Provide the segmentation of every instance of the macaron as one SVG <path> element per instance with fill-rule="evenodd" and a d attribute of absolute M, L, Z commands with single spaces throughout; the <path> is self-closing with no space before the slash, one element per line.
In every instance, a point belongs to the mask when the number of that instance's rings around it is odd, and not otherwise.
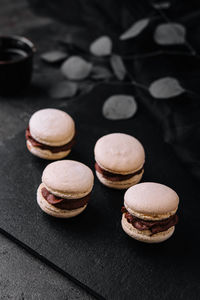
<path fill-rule="evenodd" d="M 90 168 L 82 163 L 76 161 L 70 160 L 63 160 L 50 163 L 44 170 L 42 176 L 42 182 L 39 186 L 37 192 L 37 202 L 41 209 L 46 213 L 52 216 L 59 218 L 70 218 L 75 216 L 79 214 L 84 211 L 87 206 L 93 186 L 94 178 L 93 173 Z"/>
<path fill-rule="evenodd" d="M 47 108 L 48 109 L 43 109 L 36 112 L 32 115 L 29 121 L 29 125 L 26 131 L 26 144 L 28 149 L 32 154 L 41 158 L 51 160 L 55 160 L 63 158 L 67 156 L 70 152 L 75 141 L 75 125 L 73 120 L 71 116 L 65 112 L 57 109 Z"/>
<path fill-rule="evenodd" d="M 178 208 L 179 198 L 176 192 L 172 189 L 162 184 L 150 182 L 146 182 L 144 183 L 140 183 L 134 186 L 129 188 L 126 192 L 124 198 L 124 206 L 122 209 L 122 221 L 121 221 L 123 230 L 131 237 L 137 240 L 148 243 L 157 243 L 162 242 L 166 240 L 171 237 L 174 232 L 176 223 L 178 222 L 178 217 L 176 213 Z"/>
<path fill-rule="evenodd" d="M 144 172 L 145 153 L 142 144 L 134 137 L 130 135 L 122 133 L 112 133 L 102 137 L 97 141 L 94 149 L 95 163 L 96 174 L 101 183 L 111 188 L 118 189 L 126 189 L 140 181 Z"/>

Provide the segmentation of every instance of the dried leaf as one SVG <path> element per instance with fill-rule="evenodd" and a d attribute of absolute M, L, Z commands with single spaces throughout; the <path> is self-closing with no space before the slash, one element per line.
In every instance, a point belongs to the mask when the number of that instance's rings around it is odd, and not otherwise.
<path fill-rule="evenodd" d="M 120 40 L 125 40 L 136 37 L 138 35 L 147 27 L 150 21 L 150 19 L 149 18 L 145 18 L 143 19 L 142 19 L 136 22 L 126 31 L 120 36 Z"/>
<path fill-rule="evenodd" d="M 167 9 L 171 7 L 171 3 L 167 1 L 160 1 L 152 3 L 152 6 L 156 9 Z"/>
<path fill-rule="evenodd" d="M 88 77 L 92 69 L 92 64 L 89 62 L 78 56 L 72 56 L 64 62 L 61 67 L 61 72 L 62 70 L 63 75 L 69 79 L 74 80 L 80 80 L 84 79 Z"/>
<path fill-rule="evenodd" d="M 106 56 L 111 54 L 112 50 L 112 42 L 110 38 L 111 37 L 106 36 L 102 36 L 95 40 L 90 46 L 90 51 L 93 55 L 98 56 Z"/>
<path fill-rule="evenodd" d="M 109 69 L 105 67 L 101 66 L 94 66 L 91 73 L 91 78 L 97 80 L 108 79 L 112 77 L 113 75 Z"/>
<path fill-rule="evenodd" d="M 57 50 L 53 51 L 46 52 L 41 55 L 41 59 L 45 61 L 46 62 L 51 63 L 55 63 L 60 62 L 67 58 L 68 54 L 64 52 Z"/>
<path fill-rule="evenodd" d="M 115 55 L 115 54 L 111 56 L 110 63 L 114 73 L 119 80 L 123 80 L 125 77 L 126 73 L 126 69 L 122 59 L 119 55 Z"/>
<path fill-rule="evenodd" d="M 78 87 L 77 83 L 73 82 L 65 81 L 63 81 L 59 83 L 54 85 L 50 90 L 49 93 L 50 97 L 57 99 L 70 98 L 76 95 L 77 91 L 78 91 Z"/>
<path fill-rule="evenodd" d="M 130 118 L 136 113 L 137 109 L 137 104 L 133 96 L 125 95 L 114 95 L 110 97 L 104 102 L 104 104 L 102 110 L 103 115 L 106 119 L 113 120 L 117 120 L 128 119 Z"/>
<path fill-rule="evenodd" d="M 166 99 L 178 96 L 185 92 L 185 90 L 180 84 L 178 80 L 172 77 L 165 77 L 155 81 L 150 85 L 149 90 L 150 94 L 155 98 L 164 99 Z"/>
<path fill-rule="evenodd" d="M 185 42 L 186 30 L 184 26 L 180 24 L 176 23 L 166 23 L 164 24 L 158 25 L 154 33 L 154 39 L 157 44 L 162 45 L 167 45 L 184 44 Z"/>

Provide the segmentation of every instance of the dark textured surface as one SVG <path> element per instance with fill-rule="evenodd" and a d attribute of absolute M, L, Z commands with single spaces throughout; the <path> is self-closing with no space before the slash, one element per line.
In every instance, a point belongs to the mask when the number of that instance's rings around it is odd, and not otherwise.
<path fill-rule="evenodd" d="M 4 32 L 10 33 L 14 28 L 18 34 L 25 33 L 37 44 L 38 52 L 35 61 L 35 69 L 32 86 L 26 94 L 17 98 L 0 98 L 0 118 L 1 122 L 0 131 L 0 154 L 1 160 L 0 179 L 0 227 L 8 232 L 23 243 L 53 263 L 94 290 L 109 299 L 198 299 L 200 294 L 199 285 L 199 216 L 198 187 L 183 166 L 179 163 L 169 147 L 163 142 L 161 131 L 141 105 L 134 119 L 113 122 L 103 119 L 101 112 L 103 101 L 114 93 L 122 93 L 135 94 L 135 90 L 113 85 L 109 86 L 101 85 L 90 94 L 75 100 L 66 101 L 50 100 L 48 94 L 48 89 L 50 85 L 63 79 L 58 69 L 44 65 L 38 58 L 41 53 L 48 50 L 58 48 L 57 39 L 63 38 L 67 32 L 66 27 L 48 20 L 34 18 L 23 4 L 13 11 L 12 19 L 4 19 L 4 24 L 8 26 Z M 78 130 L 78 143 L 69 158 L 80 160 L 93 168 L 93 147 L 97 138 L 106 133 L 117 131 L 131 133 L 140 139 L 143 143 L 147 153 L 144 181 L 156 181 L 167 184 L 176 190 L 180 196 L 180 221 L 172 238 L 161 245 L 150 245 L 142 244 L 132 240 L 123 233 L 120 223 L 121 215 L 120 211 L 123 201 L 123 192 L 110 190 L 104 187 L 96 180 L 92 198 L 87 210 L 80 216 L 71 220 L 64 221 L 51 218 L 42 213 L 36 203 L 36 190 L 39 185 L 42 171 L 47 163 L 31 156 L 26 149 L 24 139 L 24 132 L 31 114 L 36 110 L 45 107 L 57 107 L 67 111 L 75 118 Z M 5 5 L 1 12 L 1 22 L 7 12 Z M 140 94 L 139 103 L 144 95 Z"/>
<path fill-rule="evenodd" d="M 26 149 L 24 141 L 24 130 L 20 130 L 13 138 L 4 141 L 0 149 L 0 155 L 4 158 L 1 165 L 1 196 L 0 227 L 7 231 L 21 241 L 100 294 L 110 299 L 117 299 L 133 297 L 146 299 L 150 297 L 154 299 L 185 298 L 189 295 L 194 298 L 199 294 L 198 250 L 196 246 L 199 241 L 198 231 L 199 223 L 197 212 L 199 208 L 196 186 L 187 173 L 177 161 L 168 147 L 161 140 L 159 130 L 141 106 L 134 119 L 112 122 L 102 118 L 101 109 L 103 101 L 113 93 L 113 86 L 100 86 L 87 96 L 68 102 L 51 102 L 47 100 L 29 98 L 29 111 L 27 111 L 24 99 L 17 103 L 21 105 L 20 113 L 29 115 L 35 110 L 46 106 L 63 108 L 73 116 L 77 125 L 77 143 L 69 158 L 81 161 L 93 168 L 93 147 L 97 138 L 104 134 L 111 132 L 124 132 L 132 134 L 139 138 L 144 145 L 147 154 L 144 181 L 156 181 L 166 184 L 175 189 L 180 196 L 180 222 L 173 237 L 168 241 L 159 245 L 148 245 L 139 243 L 126 236 L 122 231 L 120 223 L 121 215 L 120 211 L 123 201 L 123 192 L 111 190 L 103 186 L 96 180 L 91 201 L 86 211 L 78 217 L 70 220 L 57 220 L 42 213 L 36 204 L 36 190 L 39 185 L 42 171 L 47 163 L 40 160 L 30 155 Z M 132 88 L 114 87 L 115 93 L 134 93 Z M 24 128 L 27 122 L 23 121 Z"/>
<path fill-rule="evenodd" d="M 0 299 L 23 300 L 33 299 L 36 300 L 47 300 L 51 299 L 56 300 L 65 300 L 70 299 L 89 300 L 93 298 L 81 289 L 71 282 L 67 281 L 66 277 L 48 267 L 39 260 L 35 259 L 26 251 L 2 235 L 0 233 Z"/>
<path fill-rule="evenodd" d="M 32 299 L 37 300 L 50 299 L 54 300 L 61 299 L 95 299 L 76 284 L 66 278 L 66 276 L 61 275 L 50 267 L 30 255 L 20 247 L 15 244 L 16 240 L 12 241 L 0 234 L 0 299 L 23 300 L 27 300 Z M 30 10 L 25 0 L 19 0 L 15 2 L 11 0 L 1 0 L 0 19 L 0 34 L 16 34 L 21 35 L 28 30 L 36 30 L 43 27 L 53 22 L 49 19 L 36 17 Z M 10 100 L 3 102 L 0 96 L 0 147 L 5 141 L 13 138 L 17 132 L 24 129 L 24 125 L 27 121 L 29 116 L 27 113 L 29 109 L 28 103 L 20 103 L 20 97 L 15 101 Z M 38 87 L 33 88 L 34 94 Z M 22 104 L 24 108 L 22 110 Z"/>

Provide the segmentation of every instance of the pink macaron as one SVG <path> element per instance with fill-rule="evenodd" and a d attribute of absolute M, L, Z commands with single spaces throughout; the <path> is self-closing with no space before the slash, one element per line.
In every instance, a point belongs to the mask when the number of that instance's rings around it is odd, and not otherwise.
<path fill-rule="evenodd" d="M 143 182 L 145 183 L 140 183 L 128 189 L 125 194 L 124 199 L 124 206 L 122 209 L 122 227 L 125 232 L 131 237 L 137 240 L 148 243 L 158 243 L 166 240 L 171 237 L 174 232 L 178 219 L 176 212 L 178 208 L 179 198 L 176 192 L 172 189 L 165 185 L 157 183 L 149 182 Z"/>
<path fill-rule="evenodd" d="M 96 165 L 95 163 L 96 174 L 101 183 L 111 188 L 120 189 L 126 189 L 140 181 L 144 172 L 145 153 L 142 144 L 134 137 L 130 135 L 122 133 L 114 133 L 103 136 L 96 143 L 94 150 Z"/>
<path fill-rule="evenodd" d="M 75 125 L 73 120 L 71 116 L 65 112 L 57 109 L 47 108 L 48 109 L 43 109 L 36 112 L 32 115 L 29 121 L 29 125 L 26 131 L 26 142 L 28 150 L 34 155 L 46 159 L 51 160 L 55 160 L 63 158 L 67 156 L 70 152 L 72 148 L 75 141 Z"/>
<path fill-rule="evenodd" d="M 44 169 L 42 176 L 42 182 L 39 186 L 37 192 L 37 202 L 41 209 L 46 213 L 52 216 L 59 218 L 70 218 L 75 216 L 79 214 L 84 211 L 88 204 L 93 186 L 94 178 L 93 174 L 89 167 L 84 164 L 77 161 L 69 160 L 60 160 L 62 161 L 57 161 L 50 164 Z"/>

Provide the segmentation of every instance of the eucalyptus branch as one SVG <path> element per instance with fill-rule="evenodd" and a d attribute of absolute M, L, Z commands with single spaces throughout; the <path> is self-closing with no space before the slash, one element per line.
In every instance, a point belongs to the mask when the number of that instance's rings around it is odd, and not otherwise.
<path fill-rule="evenodd" d="M 128 73 L 128 78 L 129 76 L 130 81 L 125 81 L 127 82 L 121 81 L 111 81 L 105 80 L 94 84 L 94 87 L 96 87 L 103 84 L 114 85 L 124 85 L 122 86 L 126 85 L 130 86 L 133 85 L 144 90 L 148 91 L 148 88 L 144 85 L 135 81 L 130 73 Z"/>
<path fill-rule="evenodd" d="M 158 50 L 160 51 L 156 51 L 143 54 L 129 55 L 121 55 L 121 58 L 124 60 L 134 60 L 146 58 L 158 56 L 163 55 L 175 55 L 190 56 L 188 57 L 194 56 L 189 52 L 185 53 L 187 52 L 171 51 L 166 51 Z M 197 54 L 196 57 L 200 58 L 199 54 L 198 56 Z"/>

